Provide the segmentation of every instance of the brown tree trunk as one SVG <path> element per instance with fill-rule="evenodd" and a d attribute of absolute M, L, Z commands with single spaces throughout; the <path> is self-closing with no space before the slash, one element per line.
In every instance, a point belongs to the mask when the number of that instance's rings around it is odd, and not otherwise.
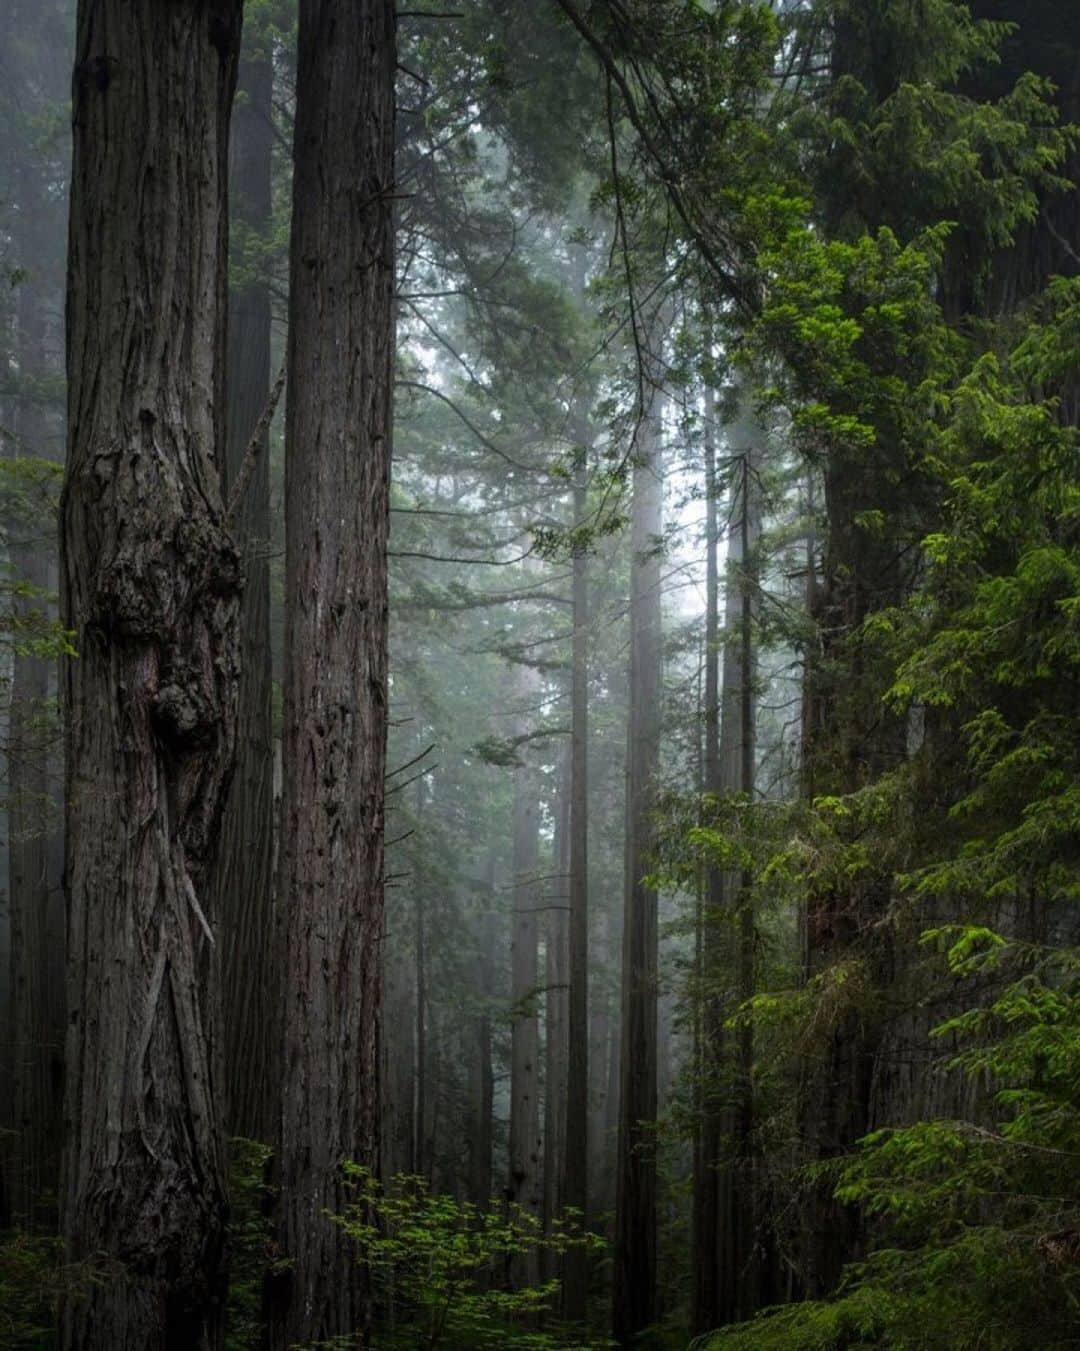
<path fill-rule="evenodd" d="M 428 1097 L 431 1064 L 429 1053 L 429 1018 L 427 934 L 427 900 L 421 878 L 414 880 L 414 974 L 415 1006 L 413 1011 L 415 1040 L 414 1119 L 414 1142 L 413 1149 L 414 1169 L 417 1174 L 431 1180 L 433 1167 L 432 1119 Z M 425 797 L 425 780 L 423 776 L 417 778 L 415 812 L 417 829 L 421 828 Z M 418 725 L 419 745 L 423 739 L 423 729 Z"/>
<path fill-rule="evenodd" d="M 572 608 L 572 685 L 569 841 L 568 1045 L 563 1167 L 561 1204 L 579 1212 L 582 1225 L 586 1222 L 588 1205 L 589 965 L 588 866 L 588 563 L 586 550 L 580 544 L 573 557 Z M 587 1252 L 581 1247 L 569 1250 L 563 1264 L 563 1315 L 567 1320 L 581 1323 L 585 1320 L 588 1282 Z M 580 458 L 574 485 L 574 516 L 577 529 L 585 526 L 587 506 L 587 418 L 579 419 Z"/>
<path fill-rule="evenodd" d="M 362 1311 L 357 1272 L 345 1233 L 325 1214 L 342 1212 L 350 1195 L 341 1169 L 349 1159 L 378 1171 L 380 938 L 383 920 L 384 767 L 387 706 L 387 543 L 394 337 L 393 155 L 395 24 L 392 0 L 300 0 L 291 254 L 286 441 L 286 607 L 281 894 L 286 913 L 286 997 L 284 1013 L 284 1088 L 279 1137 L 282 1250 L 292 1265 L 272 1297 L 271 1344 L 278 1347 L 357 1333 Z"/>
<path fill-rule="evenodd" d="M 470 1096 L 473 1112 L 473 1122 L 469 1140 L 470 1199 L 483 1211 L 491 1202 L 492 1180 L 494 1082 L 492 1059 L 492 1030 L 489 998 L 494 978 L 494 942 L 495 910 L 491 908 L 482 916 L 479 928 L 476 968 L 478 1008 L 473 1020 L 474 1045 L 470 1063 Z M 490 862 L 489 879 L 492 908 L 495 903 L 494 889 L 495 861 L 493 855 Z"/>
<path fill-rule="evenodd" d="M 545 1230 L 549 1231 L 560 1209 L 566 1147 L 567 1110 L 568 1024 L 568 949 L 570 791 L 571 755 L 569 746 L 560 765 L 554 810 L 555 824 L 552 857 L 552 881 L 545 904 L 545 993 L 543 1169 L 543 1202 Z M 558 1275 L 554 1253 L 546 1253 L 545 1279 Z"/>
<path fill-rule="evenodd" d="M 384 929 L 384 962 L 383 973 L 384 1031 L 381 1039 L 382 1073 L 382 1129 L 380 1151 L 381 1172 L 385 1178 L 416 1172 L 414 1108 L 415 1092 L 415 1000 L 413 971 L 404 951 L 405 937 L 396 928 L 404 921 L 399 915 L 391 927 L 389 918 Z"/>
<path fill-rule="evenodd" d="M 223 1152 L 214 1092 L 203 966 L 212 956 L 206 883 L 235 745 L 239 558 L 226 529 L 219 485 L 223 401 L 228 116 L 239 40 L 239 1 L 81 0 L 78 13 L 68 304 L 68 473 L 62 504 L 62 614 L 79 654 L 64 667 L 67 726 L 66 873 L 69 907 L 66 1157 L 61 1211 L 69 1259 L 103 1259 L 122 1265 L 65 1307 L 63 1334 L 67 1348 L 211 1347 L 221 1331 L 226 1207 Z"/>
<path fill-rule="evenodd" d="M 542 1214 L 541 1157 L 539 1098 L 538 945 L 539 905 L 536 885 L 539 817 L 535 773 L 526 762 L 515 770 L 513 858 L 514 904 L 511 956 L 511 1071 L 507 1198 L 538 1220 Z M 513 1277 L 517 1285 L 536 1284 L 540 1276 L 535 1250 L 520 1256 L 513 1264 Z M 526 708 L 534 702 L 539 688 L 534 670 L 522 666 L 518 691 Z"/>
<path fill-rule="evenodd" d="M 244 566 L 241 635 L 242 674 L 240 683 L 236 767 L 223 816 L 219 859 L 213 879 L 214 905 L 219 916 L 223 969 L 223 1021 L 229 1132 L 268 1141 L 273 1138 L 274 1100 L 282 1079 L 276 1068 L 280 1037 L 276 1027 L 280 1001 L 273 880 L 273 746 L 269 558 L 270 516 L 269 455 L 262 444 L 232 519 Z M 271 296 L 265 278 L 245 276 L 230 292 L 225 475 L 231 493 L 270 392 Z M 230 190 L 234 222 L 263 239 L 271 228 L 272 93 L 273 74 L 270 56 L 241 60 L 236 110 L 232 122 Z"/>
<path fill-rule="evenodd" d="M 762 431 L 751 415 L 749 392 L 740 386 L 738 408 L 728 434 L 732 496 L 731 519 L 728 538 L 718 783 L 722 792 L 752 797 L 755 784 L 755 671 L 754 623 L 757 603 L 755 567 L 759 530 L 757 479 Z M 753 1086 L 753 1029 L 750 1020 L 743 1020 L 731 1040 L 731 1065 L 720 1068 L 731 1083 L 720 1129 L 729 1139 L 729 1161 L 721 1172 L 718 1271 L 719 1278 L 718 1309 L 720 1323 L 748 1317 L 756 1310 L 760 1274 L 755 1245 L 757 1201 L 751 1143 L 754 1113 Z M 754 994 L 754 946 L 755 926 L 751 873 L 742 870 L 721 873 L 721 892 L 731 950 L 734 999 L 727 1015 Z"/>
<path fill-rule="evenodd" d="M 712 865 L 705 871 L 702 934 L 702 1036 L 699 1095 L 701 1113 L 698 1128 L 697 1170 L 694 1181 L 694 1328 L 700 1334 L 721 1324 L 721 1293 L 731 1280 L 731 1273 L 720 1270 L 720 1207 L 722 1154 L 720 1073 L 725 1053 L 723 982 L 726 945 L 723 924 L 723 879 L 720 869 Z M 720 751 L 720 657 L 718 548 L 719 538 L 717 502 L 719 484 L 716 469 L 716 401 L 713 389 L 706 389 L 704 446 L 706 490 L 706 590 L 704 676 L 704 735 L 703 782 L 705 793 L 716 799 L 722 791 Z"/>
<path fill-rule="evenodd" d="M 628 1345 L 655 1319 L 656 1306 L 657 1185 L 655 1127 L 657 1108 L 657 895 L 644 880 L 650 868 L 657 770 L 659 766 L 661 679 L 662 394 L 656 389 L 640 431 L 633 477 L 629 701 L 626 812 L 625 913 L 622 950 L 621 1074 L 617 1168 L 613 1330 L 619 1344 Z"/>

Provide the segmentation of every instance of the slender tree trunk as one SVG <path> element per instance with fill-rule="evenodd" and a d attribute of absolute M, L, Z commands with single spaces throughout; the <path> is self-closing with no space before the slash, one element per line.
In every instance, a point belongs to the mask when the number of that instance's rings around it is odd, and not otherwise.
<path fill-rule="evenodd" d="M 511 957 L 511 1076 L 508 1199 L 539 1219 L 542 1211 L 540 1116 L 539 1112 L 538 907 L 536 880 L 538 856 L 538 800 L 534 773 L 527 763 L 514 771 L 514 828 L 513 849 L 514 905 Z M 535 1250 L 513 1262 L 513 1279 L 519 1284 L 535 1284 L 540 1277 Z M 531 705 L 539 691 L 535 672 L 526 666 L 521 668 L 519 690 L 523 705 Z"/>
<path fill-rule="evenodd" d="M 756 477 L 761 460 L 761 430 L 751 415 L 748 391 L 740 387 L 738 409 L 728 434 L 733 500 L 728 545 L 720 741 L 720 780 L 723 791 L 752 799 L 755 783 L 755 660 L 754 629 L 756 602 L 755 560 L 759 533 L 759 513 Z M 758 1308 L 759 1265 L 756 1255 L 757 1202 L 752 1137 L 754 1120 L 752 1023 L 743 1019 L 734 1037 L 729 1075 L 733 1084 L 721 1129 L 730 1139 L 730 1162 L 722 1175 L 719 1268 L 720 1273 L 719 1310 L 721 1323 L 748 1317 Z M 755 923 L 751 874 L 746 870 L 722 873 L 722 888 L 734 953 L 734 1003 L 741 1004 L 753 996 Z"/>
<path fill-rule="evenodd" d="M 383 916 L 384 783 L 387 700 L 387 543 L 394 337 L 393 158 L 395 19 L 391 0 L 300 0 L 291 254 L 286 439 L 286 609 L 281 892 L 285 910 L 287 995 L 284 1012 L 284 1089 L 278 1141 L 281 1193 L 281 1248 L 291 1267 L 272 1293 L 270 1341 L 274 1347 L 354 1335 L 362 1319 L 362 1294 L 346 1234 L 326 1214 L 342 1212 L 350 1197 L 342 1166 L 350 1159 L 378 1171 L 380 950 Z"/>
<path fill-rule="evenodd" d="M 695 1213 L 694 1246 L 695 1297 L 694 1328 L 701 1333 L 720 1325 L 722 1292 L 733 1280 L 732 1272 L 720 1269 L 721 1239 L 722 1097 L 720 1082 L 725 1052 L 723 979 L 725 947 L 723 880 L 720 868 L 711 865 L 705 871 L 702 937 L 702 994 L 703 998 L 698 1168 L 694 1181 Z M 706 592 L 704 674 L 704 741 L 703 780 L 705 793 L 714 801 L 722 792 L 720 749 L 720 660 L 718 544 L 719 536 L 717 504 L 719 485 L 716 469 L 716 403 L 714 391 L 708 388 L 705 400 L 706 553 Z"/>
<path fill-rule="evenodd" d="M 582 1225 L 587 1222 L 588 1192 L 589 979 L 588 844 L 588 555 L 580 543 L 573 557 L 572 608 L 572 685 L 569 853 L 568 1052 L 564 1168 L 562 1183 L 562 1206 L 580 1211 Z M 563 1264 L 563 1312 L 565 1319 L 579 1323 L 585 1320 L 588 1283 L 587 1252 L 580 1247 L 569 1250 Z M 587 418 L 579 419 L 580 458 L 574 484 L 574 520 L 578 530 L 585 526 L 587 507 Z"/>
<path fill-rule="evenodd" d="M 428 1035 L 427 948 L 426 899 L 418 877 L 414 890 L 415 1032 L 416 1057 L 415 1062 L 415 1098 L 414 1121 L 415 1135 L 413 1152 L 415 1172 L 430 1181 L 433 1167 L 428 1097 L 429 1072 Z M 422 777 L 417 780 L 416 819 L 419 827 L 423 812 L 424 782 Z"/>
<path fill-rule="evenodd" d="M 571 751 L 568 746 L 558 773 L 553 850 L 553 877 L 545 919 L 545 994 L 543 1171 L 544 1216 L 545 1228 L 549 1233 L 560 1208 L 567 1141 L 568 998 L 568 943 Z M 545 1279 L 558 1275 L 553 1253 L 546 1253 Z"/>
<path fill-rule="evenodd" d="M 214 907 L 221 918 L 225 1058 L 229 1132 L 267 1141 L 273 1137 L 274 1099 L 282 1081 L 276 1063 L 280 1042 L 277 1020 L 280 1004 L 272 864 L 273 860 L 274 762 L 270 628 L 270 490 L 268 446 L 263 442 L 232 521 L 245 564 L 241 630 L 242 677 L 240 686 L 236 766 L 224 813 L 219 861 L 213 880 Z M 245 276 L 230 292 L 225 475 L 231 493 L 270 391 L 271 296 L 265 278 Z M 234 221 L 250 233 L 266 239 L 271 227 L 272 108 L 273 72 L 269 55 L 240 61 L 239 97 L 232 125 L 230 189 Z"/>
<path fill-rule="evenodd" d="M 62 506 L 62 614 L 80 655 L 65 665 L 67 729 L 66 869 L 69 909 L 66 1155 L 62 1201 L 64 1235 L 70 1260 L 110 1259 L 123 1269 L 65 1305 L 63 1336 L 67 1348 L 211 1347 L 217 1344 L 222 1312 L 226 1207 L 224 1169 L 201 966 L 212 956 L 206 883 L 235 745 L 240 561 L 225 526 L 218 474 L 222 450 L 228 121 L 239 38 L 240 4 L 168 0 L 81 0 L 78 11 L 68 303 L 68 471 Z"/>
<path fill-rule="evenodd" d="M 491 1202 L 492 1179 L 494 1080 L 492 1061 L 492 1030 L 489 998 L 494 976 L 494 945 L 495 911 L 493 907 L 483 915 L 479 927 L 476 973 L 479 1007 L 474 1018 L 474 1048 L 470 1062 L 471 1096 L 473 1123 L 469 1138 L 470 1182 L 469 1190 L 470 1198 L 481 1210 L 485 1210 Z M 489 877 L 492 906 L 494 902 L 494 856 L 492 856 Z"/>
<path fill-rule="evenodd" d="M 604 1144 L 603 1156 L 605 1163 L 602 1186 L 599 1190 L 597 1208 L 613 1214 L 616 1203 L 618 1160 L 618 1133 L 620 1116 L 622 1023 L 621 1010 L 621 981 L 619 992 L 611 991 L 608 996 L 609 1030 L 604 1068 L 605 1090 L 602 1136 Z M 623 909 L 621 905 L 612 905 L 609 910 L 606 938 L 609 970 L 621 972 L 623 936 Z"/>
<path fill-rule="evenodd" d="M 392 928 L 388 918 L 384 932 L 384 1032 L 381 1042 L 383 1097 L 383 1123 L 380 1156 L 382 1172 L 385 1178 L 416 1172 L 414 1103 L 415 1093 L 415 1006 L 414 973 L 404 951 L 405 939 L 396 926 L 404 922 L 400 910 Z"/>
<path fill-rule="evenodd" d="M 655 1319 L 656 1310 L 657 1185 L 655 1128 L 657 1109 L 657 896 L 644 880 L 649 870 L 654 828 L 652 818 L 659 761 L 661 680 L 662 395 L 655 390 L 641 430 L 633 476 L 629 705 L 627 761 L 625 907 L 622 955 L 621 1075 L 617 1165 L 613 1332 L 620 1344 L 628 1345 Z"/>

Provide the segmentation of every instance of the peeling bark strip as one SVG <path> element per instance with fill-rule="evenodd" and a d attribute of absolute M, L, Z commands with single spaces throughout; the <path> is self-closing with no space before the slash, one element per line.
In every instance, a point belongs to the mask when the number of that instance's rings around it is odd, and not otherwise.
<path fill-rule="evenodd" d="M 210 1079 L 211 1053 L 203 968 L 213 953 L 205 934 L 205 879 L 233 755 L 237 691 L 238 555 L 223 523 L 217 459 L 222 441 L 227 129 L 239 36 L 240 0 L 79 0 L 68 297 L 69 471 L 62 504 L 62 605 L 80 656 L 64 669 L 67 738 L 66 877 L 69 905 L 68 1139 L 62 1201 L 64 1230 L 71 1259 L 102 1256 L 124 1270 L 64 1310 L 64 1345 L 70 1348 L 212 1347 L 220 1329 L 226 1201 L 223 1152 Z"/>
<path fill-rule="evenodd" d="M 340 1212 L 349 1200 L 340 1169 L 347 1159 L 377 1165 L 379 979 L 383 884 L 383 792 L 387 689 L 387 536 L 392 394 L 394 257 L 392 208 L 395 35 L 392 0 L 300 0 L 286 429 L 286 617 L 281 880 L 286 932 L 287 997 L 284 1015 L 284 1096 L 280 1123 L 281 1245 L 291 1265 L 273 1296 L 271 1342 L 277 1348 L 352 1334 L 361 1320 L 357 1273 L 346 1237 L 324 1212 Z"/>

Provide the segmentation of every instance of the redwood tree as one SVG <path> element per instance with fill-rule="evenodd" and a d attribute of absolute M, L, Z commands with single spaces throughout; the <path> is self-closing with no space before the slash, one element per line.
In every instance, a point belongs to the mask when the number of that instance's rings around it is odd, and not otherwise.
<path fill-rule="evenodd" d="M 621 1345 L 630 1344 L 656 1317 L 657 1217 L 656 1126 L 657 1104 L 657 992 L 658 958 L 657 896 L 646 880 L 653 843 L 656 777 L 659 766 L 662 659 L 661 603 L 662 457 L 662 392 L 652 387 L 650 407 L 640 429 L 633 478 L 629 694 L 626 807 L 625 893 L 622 959 L 621 1071 L 617 1160 L 613 1333 Z"/>
<path fill-rule="evenodd" d="M 281 1192 L 281 1247 L 290 1264 L 272 1300 L 271 1342 L 280 1347 L 352 1334 L 361 1318 L 361 1302 L 347 1238 L 325 1211 L 340 1212 L 349 1200 L 342 1165 L 351 1159 L 374 1168 L 378 1162 L 379 978 L 383 899 L 384 758 L 387 708 L 387 535 L 394 335 L 393 146 L 395 47 L 394 8 L 390 0 L 300 0 L 291 254 L 286 443 L 286 608 L 281 891 L 285 929 L 284 1088 L 278 1139 Z"/>
<path fill-rule="evenodd" d="M 240 0 L 82 0 L 78 8 L 68 300 L 68 475 L 62 503 L 62 608 L 78 653 L 63 672 L 67 723 L 66 873 L 69 908 L 69 1002 L 63 1226 L 71 1260 L 108 1258 L 106 1277 L 65 1309 L 64 1340 L 69 1348 L 215 1345 L 220 1321 L 226 1212 L 224 1159 L 213 1090 L 204 972 L 213 937 L 204 884 L 234 750 L 237 679 L 238 556 L 226 529 L 219 486 L 224 346 L 227 136 L 240 26 Z"/>

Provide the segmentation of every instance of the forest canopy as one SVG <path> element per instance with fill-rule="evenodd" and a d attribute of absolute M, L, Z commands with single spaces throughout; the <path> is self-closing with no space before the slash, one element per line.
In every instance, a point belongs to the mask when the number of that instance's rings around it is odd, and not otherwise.
<path fill-rule="evenodd" d="M 0 32 L 0 1347 L 90 1351 L 333 1347 L 1025 1350 L 1080 1342 L 1080 715 L 1080 7 L 1038 0 L 454 0 L 6 0 Z"/>

